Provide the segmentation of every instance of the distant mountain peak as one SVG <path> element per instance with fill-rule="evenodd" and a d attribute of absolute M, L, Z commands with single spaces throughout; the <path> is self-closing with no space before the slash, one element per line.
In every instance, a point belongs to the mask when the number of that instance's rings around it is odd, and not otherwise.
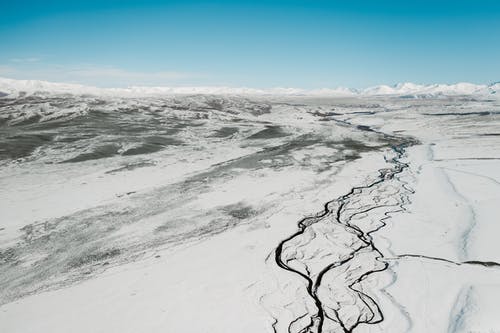
<path fill-rule="evenodd" d="M 337 88 L 306 89 L 277 87 L 264 89 L 241 87 L 208 86 L 188 87 L 148 87 L 134 86 L 126 88 L 101 88 L 69 83 L 58 83 L 36 80 L 20 80 L 0 78 L 0 91 L 6 96 L 66 94 L 81 95 L 99 95 L 123 97 L 180 95 L 195 95 L 199 94 L 212 95 L 266 95 L 289 96 L 320 96 L 324 97 L 375 96 L 433 97 L 438 96 L 481 95 L 495 95 L 500 89 L 500 81 L 487 85 L 480 85 L 464 82 L 452 84 L 429 84 L 425 85 L 408 82 L 404 82 L 391 85 L 380 85 L 363 89 Z"/>

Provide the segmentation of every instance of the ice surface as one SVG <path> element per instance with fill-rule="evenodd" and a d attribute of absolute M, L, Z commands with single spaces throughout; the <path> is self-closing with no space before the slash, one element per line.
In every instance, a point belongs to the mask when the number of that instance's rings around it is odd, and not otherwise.
<path fill-rule="evenodd" d="M 496 86 L 403 84 L 358 92 L 346 90 L 343 97 L 330 98 L 331 91 L 297 97 L 305 91 L 267 91 L 195 90 L 175 91 L 140 88 L 114 90 L 1 79 L 0 90 L 10 94 L 0 98 L 0 332 L 431 332 L 488 332 L 500 328 L 496 314 L 500 275 L 498 205 L 500 194 L 500 103 L 492 96 Z"/>

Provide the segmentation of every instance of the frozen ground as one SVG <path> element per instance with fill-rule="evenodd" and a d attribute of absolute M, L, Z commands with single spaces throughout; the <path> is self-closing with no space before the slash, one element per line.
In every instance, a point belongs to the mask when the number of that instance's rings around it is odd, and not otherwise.
<path fill-rule="evenodd" d="M 424 332 L 500 332 L 497 301 L 500 296 L 500 255 L 498 209 L 500 197 L 500 103 L 491 87 L 460 86 L 448 95 L 449 87 L 436 94 L 410 84 L 394 87 L 399 93 L 380 90 L 343 97 L 272 95 L 193 95 L 163 96 L 157 92 L 142 97 L 119 94 L 76 93 L 70 89 L 49 93 L 19 93 L 16 86 L 2 80 L 4 95 L 0 100 L 0 332 Z"/>

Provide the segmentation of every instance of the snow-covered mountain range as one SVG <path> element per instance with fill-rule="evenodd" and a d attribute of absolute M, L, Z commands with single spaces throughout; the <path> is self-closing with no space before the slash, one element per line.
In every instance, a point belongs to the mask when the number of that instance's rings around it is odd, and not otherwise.
<path fill-rule="evenodd" d="M 380 85 L 364 89 L 340 88 L 305 89 L 297 88 L 284 88 L 280 87 L 264 89 L 240 87 L 212 86 L 184 87 L 152 87 L 134 86 L 126 88 L 103 88 L 67 83 L 58 83 L 36 80 L 19 80 L 4 78 L 0 78 L 0 97 L 6 96 L 57 94 L 68 94 L 79 95 L 86 94 L 130 97 L 139 96 L 180 95 L 206 94 L 211 95 L 265 95 L 338 97 L 359 96 L 379 96 L 383 95 L 413 98 L 420 98 L 442 96 L 475 95 L 500 95 L 500 81 L 489 85 L 479 85 L 470 83 L 440 84 L 423 85 L 412 83 L 401 83 L 394 85 Z"/>

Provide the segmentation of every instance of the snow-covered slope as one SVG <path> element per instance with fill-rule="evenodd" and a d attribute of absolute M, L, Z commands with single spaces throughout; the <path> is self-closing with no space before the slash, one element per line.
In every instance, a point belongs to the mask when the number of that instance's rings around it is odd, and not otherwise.
<path fill-rule="evenodd" d="M 261 89 L 241 87 L 210 86 L 188 87 L 146 87 L 134 86 L 126 88 L 100 88 L 75 84 L 57 83 L 35 80 L 17 80 L 4 78 L 0 78 L 0 92 L 14 96 L 22 94 L 28 95 L 59 94 L 73 94 L 80 95 L 85 94 L 98 95 L 117 96 L 121 97 L 171 95 L 195 95 L 199 94 L 208 95 L 278 95 L 289 96 L 312 95 L 341 96 L 352 96 L 358 93 L 354 90 L 345 88 L 308 90 L 296 88 L 285 88 L 279 87 L 267 89 Z"/>
<path fill-rule="evenodd" d="M 220 95 L 270 95 L 293 96 L 320 96 L 337 97 L 360 96 L 377 96 L 382 95 L 420 98 L 440 96 L 475 95 L 496 95 L 500 88 L 500 82 L 489 85 L 478 85 L 470 83 L 442 84 L 421 85 L 412 83 L 400 83 L 392 86 L 380 85 L 364 89 L 338 88 L 332 89 L 328 88 L 316 89 L 286 88 L 280 87 L 263 89 L 240 87 L 210 86 L 188 87 L 144 87 L 134 86 L 126 88 L 100 88 L 76 84 L 62 83 L 57 83 L 35 80 L 17 80 L 5 78 L 0 78 L 0 97 L 6 94 L 10 96 L 29 95 L 71 94 L 78 95 L 88 94 L 126 97 L 143 96 L 178 95 L 193 95 L 197 94 Z"/>
<path fill-rule="evenodd" d="M 435 98 L 426 100 L 384 97 L 395 92 L 410 94 L 422 91 L 423 87 L 407 84 L 373 90 L 377 97 L 321 98 L 188 95 L 127 98 L 102 96 L 46 95 L 0 99 L 0 332 L 103 333 L 167 332 L 272 333 L 495 332 L 500 326 L 497 301 L 500 297 L 500 253 L 498 211 L 500 191 L 500 101 L 494 98 Z M 90 91 L 94 88 L 53 84 L 50 91 Z M 39 90 L 43 83 L 16 82 Z"/>
<path fill-rule="evenodd" d="M 448 85 L 446 84 L 442 84 L 420 85 L 412 83 L 400 83 L 393 86 L 382 85 L 366 89 L 361 92 L 361 94 L 370 95 L 413 95 L 420 96 L 453 95 L 477 95 L 490 94 L 493 92 L 491 88 L 495 89 L 493 86 L 470 84 L 472 83 L 460 83 Z"/>

